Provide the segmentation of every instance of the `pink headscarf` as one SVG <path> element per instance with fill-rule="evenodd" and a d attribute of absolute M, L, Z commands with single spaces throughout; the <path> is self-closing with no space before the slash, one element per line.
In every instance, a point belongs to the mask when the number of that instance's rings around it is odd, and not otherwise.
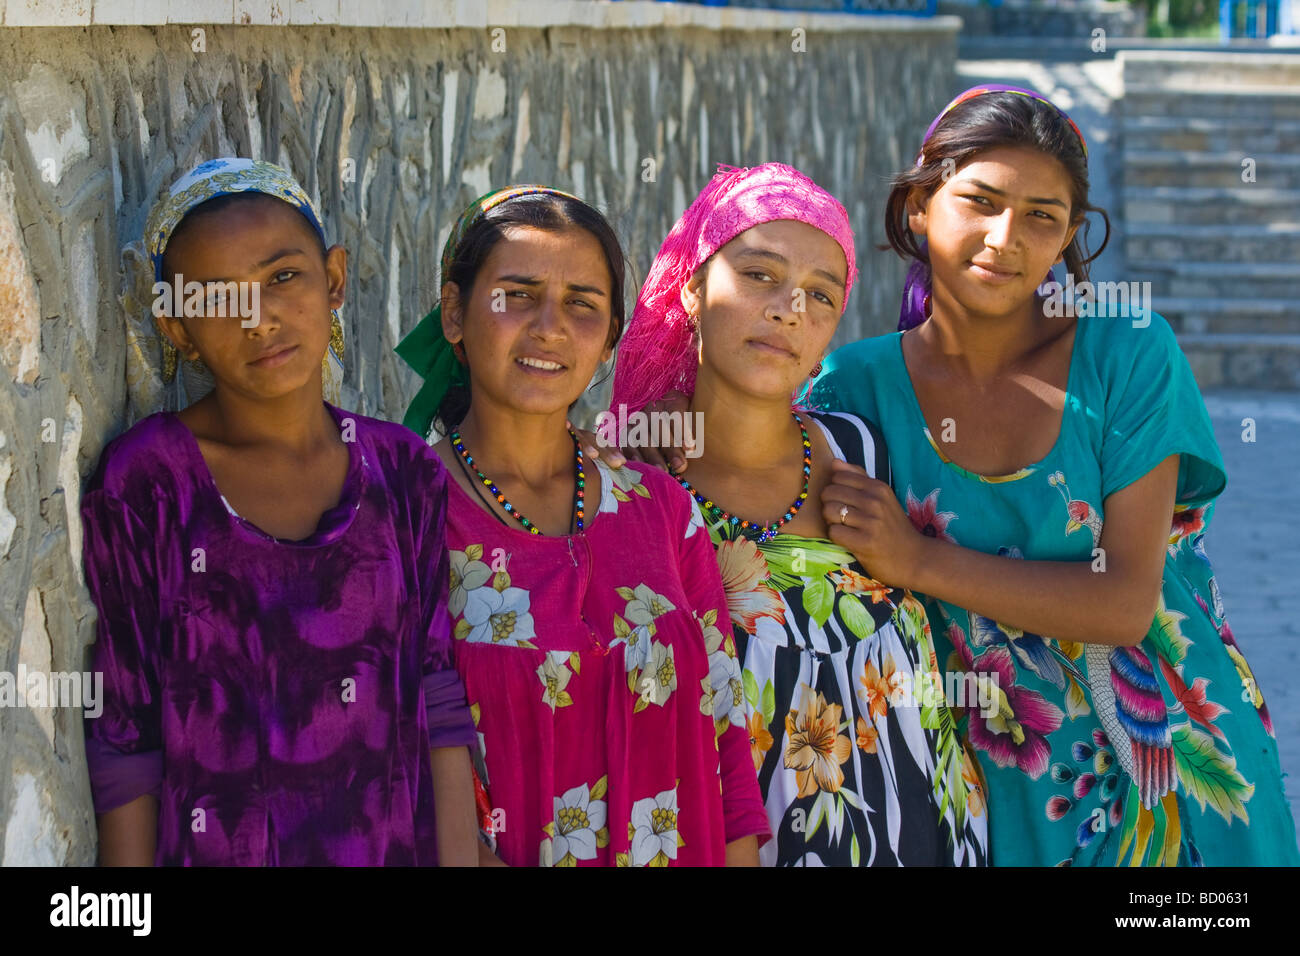
<path fill-rule="evenodd" d="M 693 394 L 698 363 L 698 330 L 681 303 L 681 290 L 694 273 L 719 249 L 747 229 L 773 220 L 795 220 L 818 228 L 839 242 L 847 261 L 847 274 L 843 310 L 857 275 L 853 235 L 844 206 L 806 176 L 784 163 L 767 163 L 750 169 L 722 166 L 668 234 L 642 286 L 629 327 L 620 344 L 611 405 L 637 411 L 675 389 L 689 395 Z"/>

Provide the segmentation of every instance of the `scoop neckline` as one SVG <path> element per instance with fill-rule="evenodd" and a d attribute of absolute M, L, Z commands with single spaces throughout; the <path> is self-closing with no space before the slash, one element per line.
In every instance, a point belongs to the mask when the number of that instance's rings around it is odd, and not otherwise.
<path fill-rule="evenodd" d="M 338 504 L 322 513 L 314 530 L 304 539 L 277 538 L 234 511 L 220 491 L 194 434 L 180 419 L 176 412 L 167 416 L 183 434 L 186 449 L 193 461 L 194 472 L 205 491 L 214 496 L 230 522 L 244 533 L 260 541 L 291 548 L 309 548 L 325 546 L 335 542 L 349 529 L 359 507 L 364 483 L 364 456 L 356 440 L 344 442 L 349 456 L 349 463 Z M 346 413 L 328 402 L 322 401 L 340 431 Z"/>
<path fill-rule="evenodd" d="M 534 543 L 540 541 L 571 542 L 575 539 L 581 539 L 590 534 L 601 514 L 598 501 L 596 511 L 590 514 L 590 508 L 585 509 L 590 515 L 589 519 L 584 517 L 584 527 L 581 532 L 575 531 L 562 535 L 548 535 L 540 532 L 536 534 L 504 522 L 496 522 L 498 528 L 509 536 L 516 536 Z M 493 520 L 498 516 L 485 508 L 483 502 L 462 487 L 451 474 L 451 470 L 448 466 L 448 486 L 452 488 L 473 507 L 474 512 L 484 518 Z M 598 471 L 604 470 L 601 474 L 601 491 L 603 496 L 606 481 L 612 483 L 612 478 L 608 476 L 609 467 L 599 459 L 586 459 L 594 463 Z M 448 522 L 454 521 L 449 507 Z M 590 501 L 589 497 L 584 501 Z"/>
<path fill-rule="evenodd" d="M 1074 393 L 1077 363 L 1079 354 L 1079 338 L 1083 325 L 1083 317 L 1079 316 L 1076 321 L 1065 391 L 1065 400 L 1056 437 L 1051 447 L 1043 457 L 1008 474 L 986 475 L 968 470 L 946 457 L 935 442 L 927 423 L 908 368 L 902 346 L 904 331 L 894 333 L 900 369 L 909 398 L 911 414 L 920 428 L 931 450 L 943 465 L 965 478 L 975 481 L 1000 484 L 1022 480 L 1045 469 L 1048 463 L 1057 455 L 1065 435 L 1072 404 L 1070 398 Z"/>
<path fill-rule="evenodd" d="M 835 440 L 823 418 L 829 415 L 844 414 L 805 408 L 800 408 L 795 410 L 801 415 L 807 415 L 820 430 L 828 445 L 833 444 Z M 795 538 L 804 541 L 832 546 L 845 552 L 856 562 L 856 557 L 849 549 L 827 537 L 804 535 L 793 532 L 781 531 L 772 540 L 778 537 Z M 702 518 L 707 519 L 701 504 L 692 499 L 692 505 L 700 514 Z M 720 539 L 726 541 L 750 540 L 760 551 L 763 545 L 742 536 L 734 539 Z M 705 521 L 705 528 L 709 531 L 723 523 L 717 521 L 712 527 Z M 832 455 L 833 460 L 846 460 Z"/>

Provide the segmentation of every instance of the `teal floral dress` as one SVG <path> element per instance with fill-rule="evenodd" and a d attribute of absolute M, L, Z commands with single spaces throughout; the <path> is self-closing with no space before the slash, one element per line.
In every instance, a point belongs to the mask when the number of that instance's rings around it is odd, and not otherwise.
<path fill-rule="evenodd" d="M 994 865 L 1295 865 L 1300 863 L 1292 820 L 1285 797 L 1273 727 L 1259 687 L 1225 616 L 1224 606 L 1206 551 L 1206 532 L 1226 478 L 1207 412 L 1185 357 L 1166 321 L 1153 313 L 1149 326 L 1135 327 L 1129 319 L 1086 317 L 1078 319 L 1060 435 L 1045 459 L 1006 476 L 977 476 L 946 460 L 925 422 L 902 357 L 901 332 L 850 344 L 831 355 L 811 394 L 814 404 L 878 422 L 891 453 L 894 490 L 918 530 L 975 550 L 1015 560 L 1081 561 L 1103 571 L 1105 555 L 1098 549 L 1107 497 L 1147 474 L 1170 454 L 1180 454 L 1178 486 L 1158 609 L 1145 640 L 1131 648 L 1065 642 L 1013 628 L 944 601 L 924 598 L 941 666 L 961 679 L 944 683 L 958 692 L 960 725 L 986 776 L 991 860 Z"/>

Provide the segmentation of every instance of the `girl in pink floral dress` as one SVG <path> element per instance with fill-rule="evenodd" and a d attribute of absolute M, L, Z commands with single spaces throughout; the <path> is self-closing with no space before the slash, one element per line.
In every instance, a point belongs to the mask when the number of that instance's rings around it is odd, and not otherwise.
<path fill-rule="evenodd" d="M 513 187 L 473 203 L 452 231 L 443 253 L 442 303 L 399 347 L 399 353 L 426 378 L 404 422 L 425 436 L 448 435 L 435 446 L 449 467 L 448 537 L 455 658 L 479 733 L 480 817 L 485 840 L 484 861 L 520 865 L 601 865 L 640 866 L 754 864 L 768 827 L 744 727 L 714 721 L 732 707 L 717 700 L 709 674 L 735 660 L 724 594 L 710 541 L 691 499 L 669 476 L 645 466 L 610 467 L 583 455 L 565 417 L 622 332 L 623 257 L 612 231 L 601 215 L 571 196 L 541 187 Z"/>

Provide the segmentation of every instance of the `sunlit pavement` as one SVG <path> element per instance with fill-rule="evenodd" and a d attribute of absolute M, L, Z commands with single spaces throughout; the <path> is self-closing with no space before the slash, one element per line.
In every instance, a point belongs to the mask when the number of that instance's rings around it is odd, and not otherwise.
<path fill-rule="evenodd" d="M 1228 487 L 1220 497 L 1205 546 L 1218 576 L 1230 624 L 1260 684 L 1273 720 L 1293 814 L 1300 831 L 1300 692 L 1295 685 L 1300 673 L 1300 537 L 1297 533 L 1295 496 L 1300 484 L 1300 394 L 1216 389 L 1205 396 L 1228 474 Z M 1244 418 L 1255 422 L 1254 442 L 1243 441 Z"/>

